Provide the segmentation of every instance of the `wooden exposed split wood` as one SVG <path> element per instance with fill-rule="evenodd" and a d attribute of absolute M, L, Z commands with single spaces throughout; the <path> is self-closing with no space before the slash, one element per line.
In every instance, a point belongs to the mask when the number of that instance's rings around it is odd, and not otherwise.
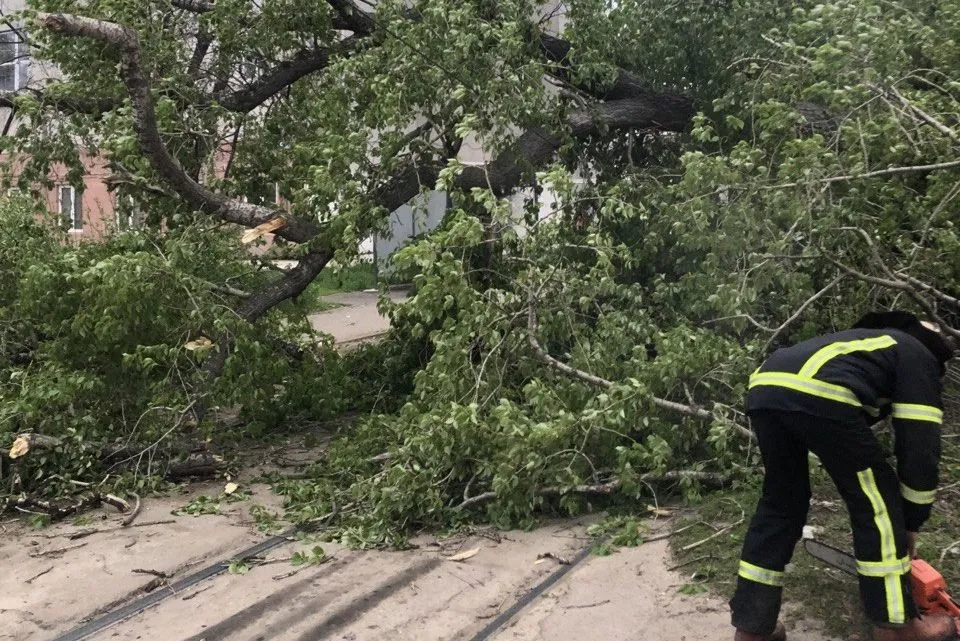
<path fill-rule="evenodd" d="M 53 449 L 61 444 L 61 440 L 57 437 L 28 432 L 20 434 L 16 437 L 8 453 L 9 458 L 16 459 L 26 455 L 32 450 L 42 450 Z"/>
<path fill-rule="evenodd" d="M 128 502 L 121 498 L 109 493 L 99 495 L 100 501 L 114 507 L 122 512 L 129 512 L 131 508 Z"/>

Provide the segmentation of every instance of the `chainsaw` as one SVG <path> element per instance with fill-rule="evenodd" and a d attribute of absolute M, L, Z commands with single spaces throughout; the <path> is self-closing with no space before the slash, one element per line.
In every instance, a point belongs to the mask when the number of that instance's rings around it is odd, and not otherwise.
<path fill-rule="evenodd" d="M 951 615 L 956 623 L 958 636 L 960 633 L 960 605 L 948 594 L 945 580 L 938 571 L 922 559 L 912 559 L 911 564 L 911 583 L 913 596 L 918 609 L 922 615 L 943 614 Z M 856 560 L 853 555 L 811 538 L 804 538 L 804 547 L 813 557 L 833 567 L 853 576 L 857 576 Z"/>

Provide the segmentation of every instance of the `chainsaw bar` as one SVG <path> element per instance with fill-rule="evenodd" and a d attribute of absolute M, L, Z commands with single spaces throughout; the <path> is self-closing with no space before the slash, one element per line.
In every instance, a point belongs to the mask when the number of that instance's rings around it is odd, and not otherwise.
<path fill-rule="evenodd" d="M 849 553 L 816 540 L 807 538 L 803 542 L 804 548 L 813 557 L 823 562 L 852 576 L 857 576 L 857 568 L 855 558 Z"/>

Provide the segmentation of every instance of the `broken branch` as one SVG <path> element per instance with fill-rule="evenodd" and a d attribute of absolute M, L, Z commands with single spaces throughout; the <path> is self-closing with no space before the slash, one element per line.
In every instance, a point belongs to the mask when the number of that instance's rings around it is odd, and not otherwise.
<path fill-rule="evenodd" d="M 697 471 L 670 471 L 662 474 L 647 473 L 641 476 L 640 481 L 648 483 L 663 482 L 674 482 L 686 479 L 696 480 L 709 485 L 722 486 L 729 482 L 730 477 L 726 474 Z M 622 486 L 622 481 L 616 480 L 606 483 L 577 485 L 572 487 L 548 486 L 535 490 L 534 495 L 541 496 L 576 494 L 610 496 Z M 454 509 L 462 510 L 470 506 L 496 499 L 499 494 L 495 491 L 489 491 L 467 498 Z"/>
<path fill-rule="evenodd" d="M 134 129 L 141 148 L 154 168 L 173 189 L 191 205 L 209 214 L 216 215 L 226 221 L 253 228 L 276 217 L 278 213 L 272 209 L 229 198 L 208 189 L 192 179 L 162 141 L 158 127 L 150 79 L 141 59 L 141 49 L 137 32 L 112 22 L 68 14 L 52 14 L 38 13 L 38 22 L 53 33 L 78 37 L 90 37 L 115 47 L 121 55 L 120 75 L 131 101 Z M 319 229 L 315 223 L 291 217 L 276 234 L 294 242 L 303 242 L 316 235 Z"/>
<path fill-rule="evenodd" d="M 23 582 L 27 584 L 31 584 L 35 580 L 40 577 L 50 572 L 54 569 L 54 566 L 50 566 L 50 567 L 29 578 Z"/>
<path fill-rule="evenodd" d="M 777 328 L 766 344 L 764 351 L 768 352 L 782 332 L 790 326 L 808 307 L 834 287 L 840 283 L 846 276 L 841 274 L 812 296 L 799 307 L 793 315 L 792 315 Z"/>
<path fill-rule="evenodd" d="M 130 515 L 125 518 L 122 522 L 121 527 L 129 527 L 137 517 L 139 515 L 141 508 L 141 499 L 138 494 L 134 494 L 136 501 L 135 506 Z"/>
<path fill-rule="evenodd" d="M 590 374 L 559 361 L 548 353 L 540 344 L 536 337 L 539 327 L 536 314 L 532 302 L 528 308 L 528 342 L 538 358 L 550 366 L 570 376 L 601 387 L 608 388 L 612 387 L 614 383 L 601 377 Z M 653 404 L 657 407 L 702 420 L 712 420 L 713 414 L 707 410 L 663 399 L 651 397 Z"/>

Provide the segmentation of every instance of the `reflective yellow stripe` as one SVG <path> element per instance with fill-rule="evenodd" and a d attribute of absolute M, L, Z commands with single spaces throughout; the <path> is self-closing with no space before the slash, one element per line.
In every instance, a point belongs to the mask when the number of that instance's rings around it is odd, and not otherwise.
<path fill-rule="evenodd" d="M 893 403 L 893 418 L 898 418 L 910 420 L 934 422 L 938 424 L 942 424 L 943 416 L 943 411 L 933 406 L 916 404 L 898 403 Z"/>
<path fill-rule="evenodd" d="M 889 574 L 894 574 L 901 575 L 911 571 L 911 561 L 909 557 L 904 557 L 894 562 L 880 562 L 856 561 L 858 573 L 864 576 L 879 577 L 884 577 Z"/>
<path fill-rule="evenodd" d="M 880 563 L 886 564 L 892 567 L 902 562 L 896 555 L 896 547 L 893 528 L 885 503 L 876 484 L 873 469 L 868 469 L 858 472 L 858 477 L 861 487 L 871 504 L 874 512 L 874 520 L 879 533 L 881 557 Z M 881 575 L 884 580 L 888 618 L 891 623 L 905 623 L 905 609 L 901 581 L 901 573 L 888 573 Z"/>
<path fill-rule="evenodd" d="M 936 496 L 936 490 L 926 491 L 915 490 L 902 483 L 901 482 L 900 487 L 901 496 L 912 503 L 923 505 L 929 505 L 934 503 Z"/>
<path fill-rule="evenodd" d="M 752 375 L 749 382 L 749 388 L 751 389 L 757 386 L 779 386 L 815 396 L 859 407 L 864 407 L 857 397 L 849 390 L 841 386 L 814 379 L 802 377 L 796 374 L 781 372 L 766 372 Z"/>
<path fill-rule="evenodd" d="M 815 352 L 806 362 L 798 373 L 799 376 L 807 378 L 813 377 L 826 363 L 838 356 L 854 352 L 867 351 L 873 351 L 893 346 L 897 342 L 890 336 L 885 335 L 877 337 L 844 342 L 839 342 L 828 345 Z"/>
<path fill-rule="evenodd" d="M 782 587 L 784 583 L 784 573 L 778 571 L 766 569 L 741 560 L 739 566 L 738 576 L 756 582 L 776 587 Z"/>

